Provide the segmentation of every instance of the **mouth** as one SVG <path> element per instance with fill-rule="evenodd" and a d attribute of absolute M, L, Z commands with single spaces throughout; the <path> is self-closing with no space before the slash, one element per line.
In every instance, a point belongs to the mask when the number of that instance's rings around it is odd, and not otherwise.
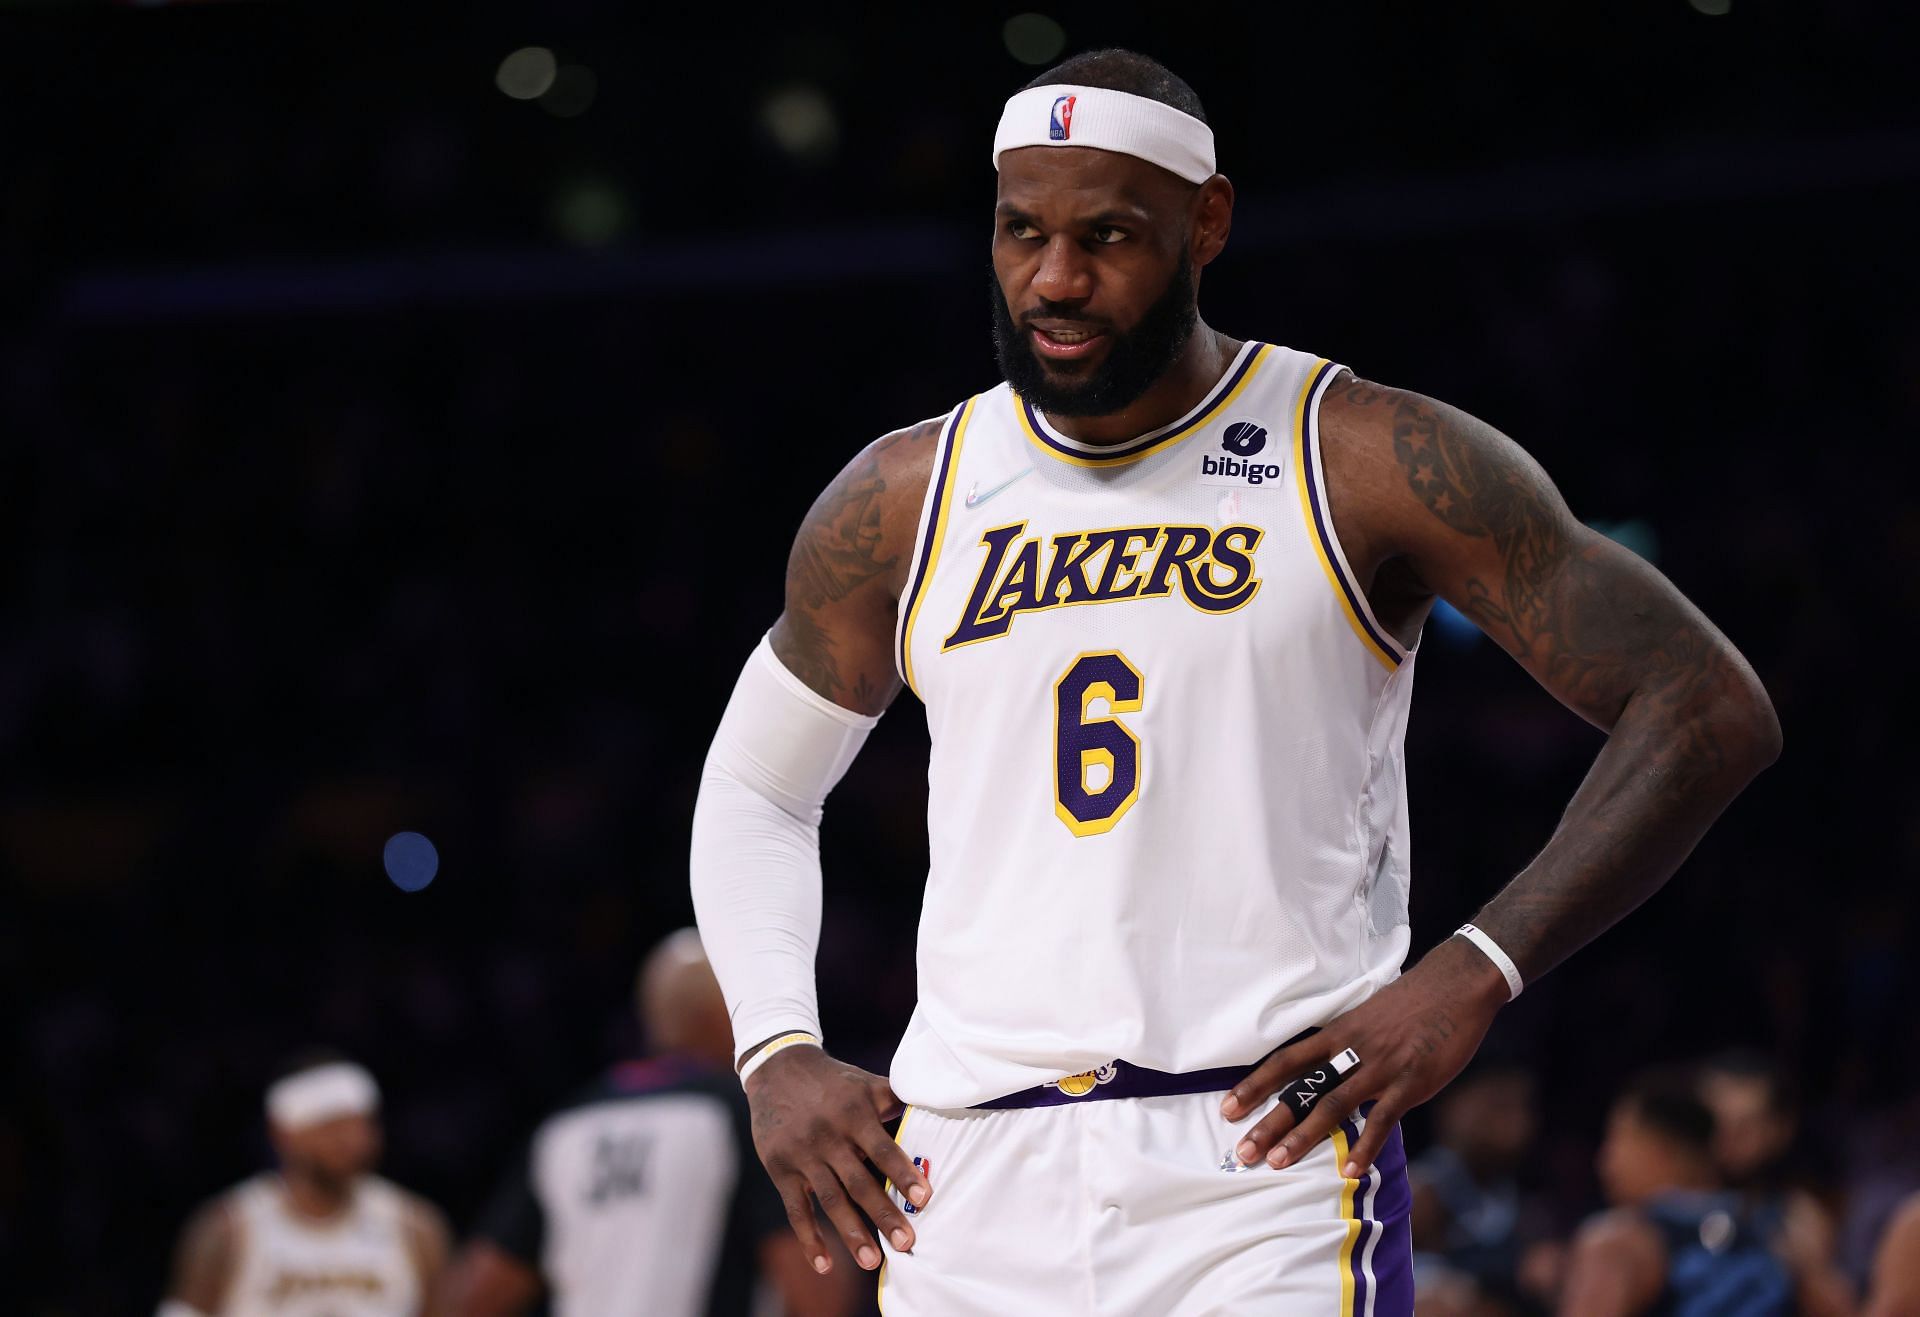
<path fill-rule="evenodd" d="M 1106 341 L 1107 334 L 1079 325 L 1063 323 L 1049 328 L 1030 324 L 1028 332 L 1036 352 L 1045 359 L 1068 361 L 1084 358 L 1095 351 Z"/>

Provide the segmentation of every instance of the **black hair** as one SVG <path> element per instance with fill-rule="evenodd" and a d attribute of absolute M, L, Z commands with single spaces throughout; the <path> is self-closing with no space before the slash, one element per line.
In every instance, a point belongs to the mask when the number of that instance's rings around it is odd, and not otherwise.
<path fill-rule="evenodd" d="M 1207 117 L 1200 99 L 1191 86 L 1158 61 L 1136 52 L 1118 48 L 1105 48 L 1076 55 L 1035 78 L 1022 90 L 1056 84 L 1070 84 L 1128 93 L 1165 104 L 1206 123 Z"/>
<path fill-rule="evenodd" d="M 1783 1066 L 1771 1056 L 1753 1048 L 1734 1048 L 1714 1054 L 1700 1064 L 1703 1075 L 1723 1075 L 1739 1079 L 1758 1081 L 1764 1086 L 1769 1110 L 1777 1116 L 1791 1116 L 1797 1111 L 1799 1098 L 1795 1085 Z"/>
<path fill-rule="evenodd" d="M 1632 1080 L 1622 1092 L 1620 1100 L 1629 1105 L 1640 1123 L 1691 1150 L 1704 1155 L 1711 1155 L 1715 1119 L 1700 1095 L 1698 1071 L 1675 1067 L 1646 1071 Z"/>

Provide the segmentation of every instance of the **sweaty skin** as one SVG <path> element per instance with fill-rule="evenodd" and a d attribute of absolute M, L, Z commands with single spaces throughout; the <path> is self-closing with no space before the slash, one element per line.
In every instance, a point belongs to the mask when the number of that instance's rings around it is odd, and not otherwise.
<path fill-rule="evenodd" d="M 1578 523 L 1537 463 L 1494 428 L 1444 403 L 1343 375 L 1325 397 L 1321 423 L 1329 499 L 1342 545 L 1383 625 L 1411 644 L 1437 597 L 1446 599 L 1496 640 L 1559 700 L 1610 736 L 1542 853 L 1475 917 L 1532 982 L 1621 918 L 1664 883 L 1725 805 L 1779 753 L 1780 731 L 1765 690 L 1733 646 L 1654 567 Z M 1025 148 L 1002 158 L 993 247 L 994 269 L 1016 325 L 1128 328 L 1168 285 L 1183 246 L 1198 274 L 1221 252 L 1231 226 L 1232 188 L 1221 176 L 1197 188 L 1135 158 L 1082 148 Z M 775 654 L 817 693 L 860 713 L 880 714 L 900 691 L 892 654 L 896 617 L 939 430 L 932 422 L 886 436 L 860 453 L 817 500 L 792 547 L 784 612 L 771 633 Z M 1242 1161 L 1294 1162 L 1364 1101 L 1376 1104 L 1345 1171 L 1355 1177 L 1369 1168 L 1402 1113 L 1435 1094 L 1468 1063 L 1508 993 L 1501 973 L 1471 942 L 1450 937 L 1373 998 L 1258 1066 L 1222 1103 L 1229 1120 L 1254 1109 L 1285 1082 L 1351 1046 L 1364 1065 L 1296 1127 L 1284 1103 L 1256 1125 L 1238 1150 Z M 862 1267 L 880 1258 L 856 1204 L 902 1248 L 911 1247 L 912 1225 L 879 1190 L 865 1159 L 918 1200 L 926 1185 L 879 1126 L 900 1105 L 884 1081 L 809 1048 L 784 1049 L 749 1081 L 756 1142 L 816 1268 L 828 1267 L 806 1191 L 818 1197 Z M 1115 416 L 1048 419 L 1082 442 L 1119 443 L 1184 415 L 1218 379 L 1240 344 L 1199 322 L 1185 350 L 1157 384 Z M 1046 369 L 1066 383 L 1098 366 L 1098 350 Z"/>

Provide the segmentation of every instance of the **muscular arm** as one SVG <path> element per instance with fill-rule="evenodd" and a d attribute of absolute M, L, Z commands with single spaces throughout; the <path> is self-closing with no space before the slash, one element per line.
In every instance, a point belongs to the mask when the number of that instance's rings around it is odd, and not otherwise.
<path fill-rule="evenodd" d="M 216 1201 L 201 1208 L 184 1228 L 176 1250 L 167 1298 L 184 1304 L 210 1317 L 220 1312 L 230 1285 L 237 1252 L 236 1225 L 224 1202 Z"/>
<path fill-rule="evenodd" d="M 818 1032 L 812 977 L 822 898 L 817 834 L 822 801 L 901 685 L 894 663 L 895 623 L 940 426 L 935 420 L 886 436 L 861 452 L 815 501 L 789 555 L 784 611 L 769 636 L 771 655 L 756 653 L 716 734 L 695 811 L 692 856 L 693 895 L 700 926 L 733 1016 L 740 1065 L 769 1038 L 766 1030 Z M 881 1187 L 888 1177 L 918 1204 L 929 1193 L 921 1174 L 888 1136 L 884 1123 L 900 1106 L 885 1078 L 842 1064 L 817 1047 L 790 1046 L 772 1056 L 746 1083 L 754 1146 L 775 1184 L 808 1265 L 824 1275 L 833 1265 L 812 1206 L 817 1200 L 860 1268 L 874 1270 L 881 1262 L 875 1227 L 902 1251 L 912 1246 L 912 1227 Z"/>
<path fill-rule="evenodd" d="M 1544 849 L 1474 920 L 1514 958 L 1528 982 L 1544 974 L 1645 900 L 1667 880 L 1730 801 L 1780 750 L 1780 728 L 1760 681 L 1729 641 L 1651 565 L 1577 522 L 1541 468 L 1511 440 L 1462 411 L 1414 394 L 1347 379 L 1328 396 L 1322 425 L 1337 523 L 1344 537 L 1351 523 L 1363 554 L 1382 567 L 1396 559 L 1424 588 L 1446 599 L 1496 640 L 1564 704 L 1607 733 L 1609 739 Z"/>
<path fill-rule="evenodd" d="M 783 663 L 817 693 L 857 713 L 881 714 L 901 690 L 893 655 L 897 603 L 905 588 L 918 518 L 926 490 L 941 422 L 935 419 L 883 437 L 864 449 L 816 499 L 792 546 L 786 574 L 785 609 L 772 630 L 772 647 Z"/>
<path fill-rule="evenodd" d="M 1608 733 L 1608 740 L 1543 850 L 1474 918 L 1531 982 L 1641 904 L 1667 880 L 1734 796 L 1779 753 L 1780 727 L 1760 682 L 1728 640 L 1653 567 L 1577 522 L 1542 470 L 1519 447 L 1484 423 L 1434 400 L 1344 377 L 1328 392 L 1321 410 L 1322 454 L 1333 518 L 1345 552 L 1383 623 L 1408 640 L 1436 596 L 1447 599 L 1490 635 L 1563 703 Z M 1398 1117 L 1448 1083 L 1473 1055 L 1508 991 L 1503 976 L 1475 946 L 1456 936 L 1437 946 L 1405 975 L 1304 1042 L 1283 1048 L 1228 1094 L 1222 1113 L 1233 1120 L 1284 1084 L 1345 1047 L 1361 1057 L 1361 1072 L 1324 1096 L 1298 1124 L 1285 1104 L 1257 1124 L 1239 1148 L 1242 1161 L 1294 1162 L 1367 1099 L 1378 1101 L 1350 1160 L 1351 1175 L 1370 1167 Z"/>

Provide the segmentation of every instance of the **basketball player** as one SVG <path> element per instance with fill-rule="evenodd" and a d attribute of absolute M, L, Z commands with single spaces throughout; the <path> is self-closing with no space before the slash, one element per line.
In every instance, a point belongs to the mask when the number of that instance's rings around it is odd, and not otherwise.
<path fill-rule="evenodd" d="M 204 1206 L 187 1225 L 177 1251 L 174 1278 L 159 1317 L 411 1317 L 428 1311 L 448 1247 L 444 1220 L 432 1205 L 372 1173 L 380 1152 L 379 1091 L 365 1068 L 337 1054 L 315 1052 L 293 1064 L 268 1088 L 266 1103 L 269 1132 L 281 1169 L 244 1182 Z"/>
<path fill-rule="evenodd" d="M 1714 1118 L 1700 1096 L 1696 1076 L 1683 1072 L 1655 1072 L 1639 1077 L 1614 1104 L 1596 1165 L 1612 1210 L 1583 1225 L 1574 1245 L 1559 1310 L 1574 1317 L 1624 1317 L 1657 1312 L 1673 1317 L 1755 1317 L 1809 1311 L 1796 1303 L 1793 1280 L 1769 1247 L 1762 1224 L 1751 1216 L 1740 1194 L 1725 1188 L 1714 1160 Z"/>
<path fill-rule="evenodd" d="M 788 560 L 785 611 L 743 669 L 704 769 L 691 846 L 698 924 L 728 999 L 758 1150 L 817 1269 L 830 1267 L 809 1194 L 880 1286 L 888 1314 L 1410 1311 L 1408 1192 L 1397 1120 L 1463 1068 L 1502 1005 L 1657 890 L 1737 792 L 1778 753 L 1780 733 L 1764 689 L 1731 644 L 1652 567 L 1577 522 L 1536 462 L 1489 425 L 1431 398 L 1370 382 L 1317 355 L 1215 331 L 1197 315 L 1202 274 L 1227 245 L 1235 201 L 1197 96 L 1152 59 L 1109 50 L 1073 58 L 1007 101 L 994 142 L 993 323 L 1004 383 L 860 451 L 814 504 Z M 1436 598 L 1448 599 L 1609 740 L 1541 853 L 1465 928 L 1407 968 L 1409 848 L 1402 742 L 1421 627 Z M 839 1063 L 822 1045 L 812 973 L 821 897 L 817 826 L 823 799 L 904 683 L 924 701 L 931 737 L 928 873 L 913 1018 L 885 1078 Z M 1433 314 L 1416 295 L 1378 314 Z M 895 1146 L 881 1122 L 909 1103 Z"/>
<path fill-rule="evenodd" d="M 447 1281 L 446 1317 L 500 1317 L 531 1311 L 544 1295 L 555 1317 L 727 1317 L 748 1312 L 758 1278 L 770 1282 L 788 1317 L 827 1317 L 852 1311 L 852 1298 L 840 1277 L 816 1275 L 786 1225 L 778 1198 L 754 1161 L 743 1100 L 729 1073 L 733 1054 L 726 1007 L 695 930 L 685 929 L 666 938 L 648 957 L 640 977 L 636 1003 L 655 1057 L 617 1066 L 601 1082 L 543 1122 L 491 1203 Z"/>

